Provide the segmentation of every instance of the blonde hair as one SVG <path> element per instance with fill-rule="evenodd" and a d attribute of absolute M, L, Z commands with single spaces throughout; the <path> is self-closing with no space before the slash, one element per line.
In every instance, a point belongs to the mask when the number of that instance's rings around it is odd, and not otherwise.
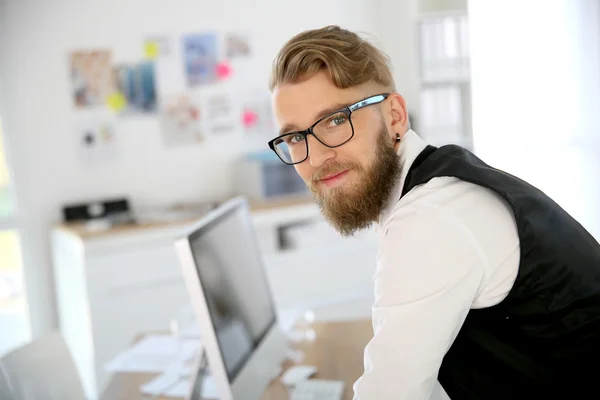
<path fill-rule="evenodd" d="M 395 87 L 389 57 L 371 43 L 357 34 L 334 25 L 330 25 L 319 29 L 304 31 L 295 36 L 284 45 L 274 60 L 269 86 L 271 90 L 283 83 L 293 83 L 322 70 L 327 70 L 335 86 L 342 89 L 373 81 L 383 86 L 389 91 L 395 91 Z"/>

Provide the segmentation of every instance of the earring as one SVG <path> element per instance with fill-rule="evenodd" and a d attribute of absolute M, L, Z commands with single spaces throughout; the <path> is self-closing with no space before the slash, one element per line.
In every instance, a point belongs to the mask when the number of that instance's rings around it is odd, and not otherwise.
<path fill-rule="evenodd" d="M 400 134 L 397 133 L 396 136 L 396 142 L 400 142 L 401 140 Z"/>

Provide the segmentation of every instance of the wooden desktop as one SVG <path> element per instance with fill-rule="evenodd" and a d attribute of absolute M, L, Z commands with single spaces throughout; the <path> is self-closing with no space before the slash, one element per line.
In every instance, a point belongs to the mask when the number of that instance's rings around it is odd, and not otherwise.
<path fill-rule="evenodd" d="M 373 335 L 371 320 L 356 320 L 354 321 L 332 322 L 317 322 L 301 329 L 314 331 L 314 339 L 295 343 L 293 347 L 304 352 L 304 358 L 299 364 L 316 366 L 318 371 L 314 378 L 324 379 L 341 380 L 345 382 L 344 400 L 351 400 L 353 396 L 352 384 L 361 376 L 363 369 L 363 353 L 365 347 Z M 141 400 L 149 398 L 141 393 L 139 389 L 142 384 L 154 378 L 157 374 L 129 373 L 117 373 L 111 379 L 100 400 Z M 288 399 L 288 391 L 278 377 L 268 386 L 261 400 L 277 400 Z M 283 367 L 284 371 L 295 364 L 288 360 Z M 165 400 L 170 399 L 165 397 L 160 397 L 156 399 Z"/>

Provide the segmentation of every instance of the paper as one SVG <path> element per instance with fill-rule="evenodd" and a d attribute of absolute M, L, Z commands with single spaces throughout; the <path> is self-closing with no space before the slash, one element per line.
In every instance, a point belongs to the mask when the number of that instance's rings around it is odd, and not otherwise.
<path fill-rule="evenodd" d="M 114 87 L 111 73 L 112 69 L 111 65 L 112 59 L 111 52 L 103 50 L 96 51 L 77 51 L 70 54 L 70 73 L 71 77 L 74 103 L 78 107 L 87 107 L 91 106 L 104 105 L 108 96 L 114 91 Z"/>
<path fill-rule="evenodd" d="M 140 392 L 147 395 L 157 396 L 162 395 L 169 397 L 184 398 L 190 394 L 192 382 L 190 378 L 182 378 L 176 375 L 170 374 L 163 374 L 144 384 L 140 388 Z M 206 375 L 202 377 L 201 392 L 199 399 L 218 399 L 218 395 L 215 382 L 212 376 Z"/>
<path fill-rule="evenodd" d="M 188 364 L 194 360 L 200 348 L 200 340 L 191 339 L 179 340 L 173 337 L 164 335 L 150 335 L 139 342 L 135 345 L 119 355 L 105 366 L 106 370 L 112 372 L 141 372 L 160 373 L 168 370 L 175 371 L 180 376 L 189 374 L 186 364 Z"/>
<path fill-rule="evenodd" d="M 163 143 L 168 147 L 197 144 L 203 141 L 205 137 L 201 123 L 202 115 L 202 111 L 200 106 L 197 101 L 193 101 L 189 96 L 185 94 L 171 96 L 165 96 L 163 106 L 160 112 L 161 129 L 163 138 Z"/>
<path fill-rule="evenodd" d="M 222 91 L 218 91 L 208 92 L 204 99 L 205 119 L 203 122 L 208 134 L 213 137 L 217 137 L 225 134 L 238 133 L 242 131 L 242 126 L 236 118 L 240 112 L 238 103 L 231 93 L 227 91 Z"/>
<path fill-rule="evenodd" d="M 152 373 L 162 373 L 173 361 L 175 356 L 168 354 L 140 354 L 124 353 L 118 356 L 105 367 L 106 371 L 111 372 L 129 372 Z"/>
<path fill-rule="evenodd" d="M 197 34 L 185 36 L 183 39 L 185 66 L 188 85 L 192 87 L 201 84 L 215 83 L 217 79 L 216 70 L 218 56 L 217 51 L 217 38 L 216 34 L 210 33 L 204 34 Z"/>
<path fill-rule="evenodd" d="M 214 379 L 210 375 L 206 375 L 201 378 L 202 379 L 201 394 L 197 399 L 218 399 L 218 395 L 216 385 Z M 191 389 L 192 382 L 188 379 L 181 379 L 178 383 L 166 390 L 163 394 L 168 397 L 184 397 L 188 395 Z"/>
<path fill-rule="evenodd" d="M 140 392 L 144 394 L 157 396 L 162 394 L 170 388 L 176 385 L 181 381 L 181 377 L 177 375 L 169 374 L 162 374 L 154 379 L 140 386 Z"/>
<path fill-rule="evenodd" d="M 108 99 L 109 107 L 115 111 L 125 115 L 130 114 L 151 113 L 155 113 L 157 109 L 157 94 L 155 82 L 155 64 L 151 61 L 147 61 L 132 65 L 120 65 L 115 67 L 113 72 L 118 95 L 111 95 Z"/>
<path fill-rule="evenodd" d="M 172 38 L 163 37 L 165 38 L 154 38 L 153 41 L 159 44 L 159 55 L 154 59 L 156 79 L 156 87 L 157 93 L 161 96 L 182 93 L 187 90 L 184 73 L 185 69 L 181 46 L 172 44 Z"/>
<path fill-rule="evenodd" d="M 233 32 L 227 34 L 225 39 L 226 47 L 226 57 L 230 59 L 241 58 L 245 58 L 249 57 L 251 53 L 250 42 L 249 37 L 247 33 L 239 32 Z"/>

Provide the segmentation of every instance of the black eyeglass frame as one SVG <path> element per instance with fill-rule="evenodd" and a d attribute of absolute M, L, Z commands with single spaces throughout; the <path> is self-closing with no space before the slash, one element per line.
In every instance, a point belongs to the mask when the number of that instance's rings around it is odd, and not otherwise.
<path fill-rule="evenodd" d="M 308 138 L 309 134 L 316 138 L 320 143 L 329 148 L 337 148 L 349 142 L 354 137 L 354 127 L 352 123 L 351 115 L 353 112 L 370 105 L 378 104 L 384 101 L 391 93 L 382 93 L 368 97 L 339 110 L 334 111 L 319 119 L 307 129 L 303 131 L 292 132 L 283 134 L 275 138 L 268 142 L 269 147 L 275 152 L 282 162 L 288 165 L 295 165 L 304 162 L 309 157 Z M 340 144 L 333 146 L 328 145 L 321 140 L 313 131 L 314 127 L 324 120 L 342 111 L 347 117 L 351 127 L 352 133 L 350 137 Z M 290 163 L 284 160 L 275 148 L 276 144 L 281 138 L 292 135 L 297 135 L 301 134 L 304 138 L 306 149 L 306 157 L 300 161 Z"/>

